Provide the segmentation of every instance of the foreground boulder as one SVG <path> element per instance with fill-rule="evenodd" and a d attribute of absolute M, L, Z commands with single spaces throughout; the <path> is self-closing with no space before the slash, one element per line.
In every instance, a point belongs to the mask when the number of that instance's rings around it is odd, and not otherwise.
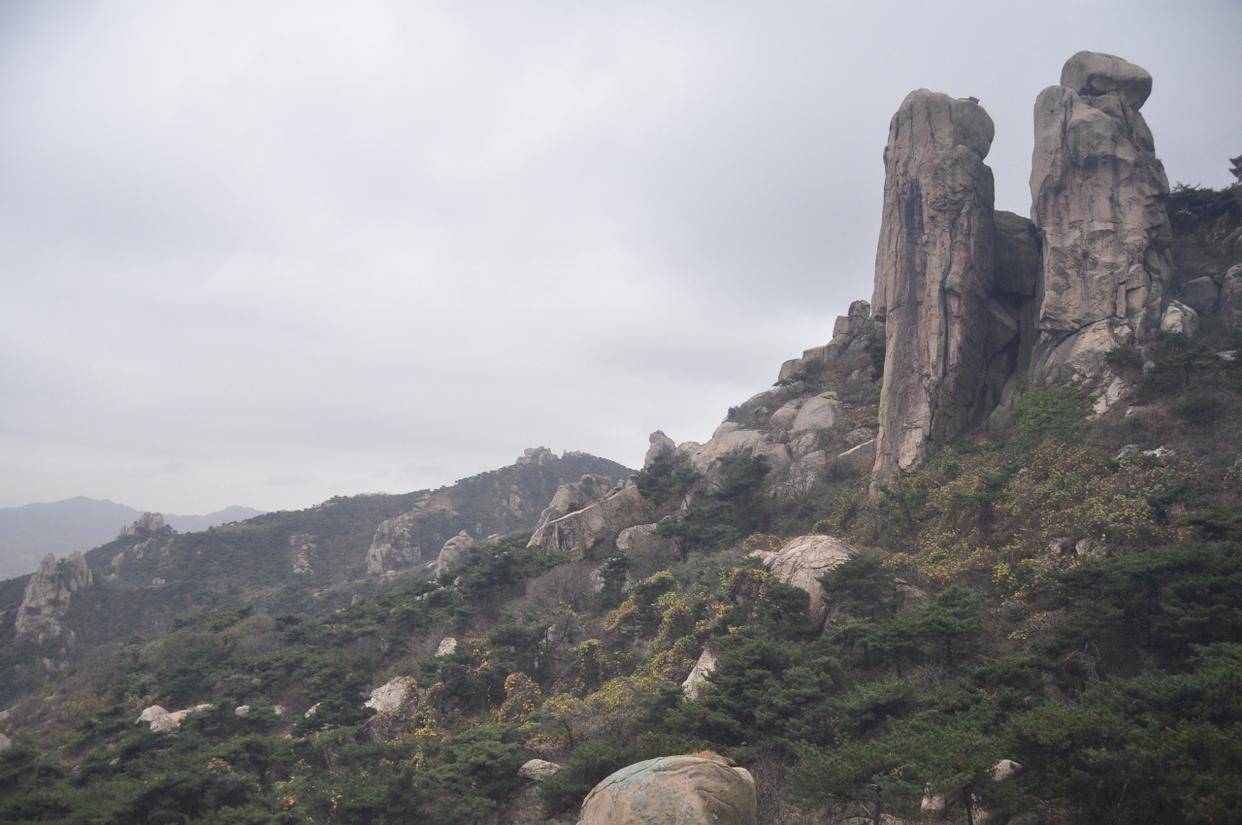
<path fill-rule="evenodd" d="M 1171 229 L 1165 203 L 1170 190 L 1163 166 L 1156 156 L 1152 134 L 1139 110 L 1151 92 L 1151 76 L 1141 68 L 1113 55 L 1080 52 L 1066 61 L 1059 84 L 1041 91 L 1035 106 L 1035 141 L 1030 184 L 1033 201 L 1032 213 L 1043 241 L 1042 300 L 1038 315 L 1039 336 L 1034 353 L 1035 376 L 1056 381 L 1078 380 L 1094 389 L 1101 413 L 1122 396 L 1121 380 L 1110 372 L 1104 356 L 1115 348 L 1142 342 L 1157 331 L 1171 270 Z"/>
<path fill-rule="evenodd" d="M 813 620 L 820 624 L 826 619 L 829 609 L 819 579 L 829 570 L 841 564 L 855 554 L 855 548 L 835 537 L 824 535 L 806 535 L 789 540 L 776 551 L 756 550 L 749 555 L 759 559 L 770 572 L 783 582 L 806 591 L 810 596 L 810 612 Z"/>
<path fill-rule="evenodd" d="M 995 133 L 992 120 L 974 98 L 960 99 L 922 89 L 910 93 L 893 116 L 884 155 L 885 171 L 884 206 L 876 262 L 873 314 L 885 323 L 886 348 L 874 474 L 876 485 L 887 485 L 898 471 L 912 468 L 923 460 L 929 440 L 955 436 L 977 421 L 984 411 L 982 398 L 996 317 L 1004 317 L 1005 338 L 1017 336 L 1017 323 L 1000 309 L 989 306 L 993 265 L 993 177 L 984 161 Z"/>
<path fill-rule="evenodd" d="M 617 771 L 598 784 L 583 801 L 578 825 L 754 825 L 758 813 L 754 780 L 746 769 L 730 767 L 717 759 L 694 756 L 669 756 L 639 762 Z"/>

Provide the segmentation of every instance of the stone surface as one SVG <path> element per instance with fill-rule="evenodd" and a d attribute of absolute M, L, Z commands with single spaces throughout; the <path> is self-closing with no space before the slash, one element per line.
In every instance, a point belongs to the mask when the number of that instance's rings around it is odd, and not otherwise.
<path fill-rule="evenodd" d="M 119 535 L 123 538 L 147 536 L 168 530 L 164 517 L 160 513 L 146 512 L 132 523 L 122 528 Z"/>
<path fill-rule="evenodd" d="M 435 654 L 437 656 L 446 656 L 451 655 L 456 652 L 458 645 L 458 640 L 452 636 L 446 636 L 438 645 Z"/>
<path fill-rule="evenodd" d="M 210 710 L 213 706 L 209 704 L 199 704 L 189 708 L 170 712 L 158 705 L 150 706 L 142 711 L 135 724 L 146 723 L 151 731 L 159 733 L 165 733 L 177 729 L 185 718 L 192 714 Z"/>
<path fill-rule="evenodd" d="M 921 89 L 907 96 L 892 119 L 884 155 L 885 177 L 882 221 L 877 252 L 872 312 L 885 323 L 886 348 L 874 477 L 875 485 L 887 485 L 897 473 L 921 463 L 929 441 L 957 435 L 981 416 L 983 383 L 988 370 L 992 318 L 987 305 L 993 266 L 993 178 L 984 162 L 995 131 L 990 117 L 974 99 L 959 99 Z"/>
<path fill-rule="evenodd" d="M 71 603 L 77 594 L 94 583 L 93 575 L 83 554 L 76 552 L 59 561 L 51 553 L 45 557 L 37 570 L 28 581 L 16 613 L 14 628 L 16 641 L 40 645 L 59 644 L 66 650 L 73 647 L 76 641 L 76 633 L 64 623 Z"/>
<path fill-rule="evenodd" d="M 12 742 L 9 737 L 1 733 L 0 734 L 0 752 L 3 752 L 8 749 L 12 746 Z"/>
<path fill-rule="evenodd" d="M 1015 777 L 1022 773 L 1024 769 L 1020 763 L 1009 759 L 1000 759 L 994 766 L 992 772 L 992 777 L 994 781 L 1001 782 Z"/>
<path fill-rule="evenodd" d="M 618 532 L 622 529 L 644 520 L 646 505 L 634 482 L 628 480 L 599 500 L 583 508 L 547 522 L 536 529 L 527 545 L 547 552 L 568 553 L 577 558 L 583 557 L 597 542 Z"/>
<path fill-rule="evenodd" d="M 929 786 L 926 790 L 920 804 L 920 810 L 924 817 L 930 819 L 944 819 L 947 815 L 948 807 L 946 798 L 944 794 L 933 792 Z"/>
<path fill-rule="evenodd" d="M 842 563 L 856 553 L 853 547 L 837 538 L 825 535 L 808 535 L 790 539 L 775 552 L 758 550 L 750 555 L 759 558 L 772 574 L 785 583 L 805 591 L 811 596 L 810 607 L 812 618 L 821 623 L 827 616 L 828 608 L 823 591 L 818 580 L 826 572 Z"/>
<path fill-rule="evenodd" d="M 1152 77 L 1147 71 L 1117 56 L 1081 50 L 1064 63 L 1059 84 L 1075 91 L 1081 95 L 1100 96 L 1116 92 L 1135 110 L 1139 109 L 1150 95 L 1152 88 Z"/>
<path fill-rule="evenodd" d="M 1059 381 L 1079 380 L 1100 395 L 1113 381 L 1104 356 L 1117 346 L 1143 342 L 1157 330 L 1171 271 L 1171 230 L 1165 204 L 1169 190 L 1163 166 L 1155 155 L 1153 138 L 1139 110 L 1151 87 L 1147 72 L 1114 56 L 1080 52 L 1065 63 L 1061 84 L 1043 90 L 1035 103 L 1035 144 L 1030 182 L 1034 217 L 1043 242 L 1042 299 L 1038 316 L 1039 333 L 1033 357 L 1035 378 Z"/>
<path fill-rule="evenodd" d="M 1163 333 L 1184 335 L 1188 337 L 1194 336 L 1199 326 L 1199 315 L 1194 309 L 1179 301 L 1172 301 L 1165 309 L 1161 319 L 1160 328 Z"/>
<path fill-rule="evenodd" d="M 791 423 L 790 432 L 795 433 L 814 431 L 829 430 L 835 425 L 843 410 L 842 405 L 833 394 L 825 393 L 806 400 L 799 408 L 796 416 Z"/>
<path fill-rule="evenodd" d="M 645 468 L 651 465 L 659 456 L 669 454 L 675 451 L 676 445 L 662 430 L 658 430 L 650 434 L 649 439 L 649 447 L 645 455 L 643 467 Z"/>
<path fill-rule="evenodd" d="M 1218 306 L 1218 311 L 1229 327 L 1235 330 L 1242 330 L 1242 263 L 1228 269 L 1222 278 Z"/>
<path fill-rule="evenodd" d="M 518 770 L 518 776 L 535 781 L 541 780 L 558 772 L 563 766 L 546 760 L 535 758 L 524 763 Z"/>
<path fill-rule="evenodd" d="M 372 691 L 368 700 L 364 703 L 365 707 L 374 709 L 378 713 L 389 712 L 400 708 L 410 694 L 412 686 L 410 678 L 405 676 L 395 676 L 383 685 L 379 686 Z"/>
<path fill-rule="evenodd" d="M 534 529 L 536 533 L 545 528 L 547 524 L 568 514 L 582 509 L 608 495 L 615 487 L 615 482 L 603 476 L 587 474 L 574 481 L 560 484 L 548 504 L 542 511 Z"/>
<path fill-rule="evenodd" d="M 717 663 L 717 655 L 709 648 L 705 648 L 681 686 L 684 695 L 691 700 L 699 698 L 702 690 L 707 686 L 708 678 L 715 670 Z"/>
<path fill-rule="evenodd" d="M 455 536 L 446 541 L 441 548 L 433 565 L 433 573 L 437 576 L 455 571 L 466 559 L 476 543 L 473 537 L 463 529 Z"/>
<path fill-rule="evenodd" d="M 415 513 L 408 512 L 383 521 L 378 525 L 366 557 L 367 573 L 376 575 L 403 567 L 421 558 L 421 547 L 414 541 L 413 532 Z"/>
<path fill-rule="evenodd" d="M 754 780 L 746 770 L 732 767 L 712 759 L 693 756 L 667 756 L 640 762 L 626 767 L 605 778 L 589 793 L 582 805 L 578 825 L 755 825 L 757 805 Z"/>
<path fill-rule="evenodd" d="M 630 557 L 645 556 L 670 562 L 680 558 L 680 547 L 675 539 L 658 535 L 658 524 L 650 523 L 629 527 L 618 533 L 615 543 L 618 551 Z"/>

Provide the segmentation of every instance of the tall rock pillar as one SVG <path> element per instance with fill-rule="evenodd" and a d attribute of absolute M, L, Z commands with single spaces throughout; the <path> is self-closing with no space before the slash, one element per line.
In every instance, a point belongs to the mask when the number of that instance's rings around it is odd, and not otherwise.
<path fill-rule="evenodd" d="M 1162 165 L 1155 155 L 1153 137 L 1139 110 L 1151 92 L 1152 78 L 1145 70 L 1116 56 L 1080 51 L 1064 64 L 1059 85 L 1046 88 L 1037 98 L 1034 116 L 1035 141 L 1030 183 L 1033 201 L 1032 217 L 1042 237 L 1043 256 L 1037 342 L 1034 353 L 1034 377 L 1055 381 L 1081 381 L 1095 392 L 1097 411 L 1102 412 L 1121 397 L 1125 385 L 1108 370 L 1104 355 L 1116 347 L 1140 342 L 1159 328 L 1161 308 L 1171 269 L 1171 232 L 1166 205 L 1168 182 Z"/>
<path fill-rule="evenodd" d="M 892 119 L 884 155 L 885 179 L 882 224 L 877 252 L 873 314 L 885 324 L 886 347 L 873 487 L 887 485 L 897 473 L 921 463 L 929 442 L 954 436 L 978 421 L 990 408 L 984 391 L 997 328 L 1010 338 L 1016 335 L 1017 325 L 1007 316 L 997 325 L 990 299 L 994 232 L 992 171 L 984 162 L 994 134 L 993 121 L 975 99 L 958 99 L 923 89 L 909 93 Z"/>

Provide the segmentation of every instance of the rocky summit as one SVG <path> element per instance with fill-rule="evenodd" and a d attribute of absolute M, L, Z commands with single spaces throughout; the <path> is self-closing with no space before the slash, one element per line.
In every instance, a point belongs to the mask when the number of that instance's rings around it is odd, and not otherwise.
<path fill-rule="evenodd" d="M 1219 824 L 1239 821 L 1242 714 L 1237 700 L 1242 654 L 1242 370 L 1242 188 L 1169 187 L 1141 108 L 1158 89 L 1147 71 L 1115 55 L 1080 51 L 1035 101 L 1030 218 L 996 210 L 989 153 L 999 136 L 981 100 L 918 89 L 898 103 L 884 148 L 881 223 L 869 300 L 854 300 L 819 341 L 780 364 L 773 383 L 727 409 L 706 439 L 679 441 L 661 429 L 633 446 L 640 471 L 584 453 L 528 448 L 513 464 L 433 490 L 333 498 L 316 506 L 183 533 L 150 512 L 89 553 L 45 558 L 36 573 L 0 585 L 0 822 L 409 823 L 509 825 L 904 825 L 919 822 L 990 825 Z"/>

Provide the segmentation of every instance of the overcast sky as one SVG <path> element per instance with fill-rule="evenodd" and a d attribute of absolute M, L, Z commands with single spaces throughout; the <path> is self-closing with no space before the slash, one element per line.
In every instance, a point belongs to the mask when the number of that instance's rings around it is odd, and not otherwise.
<path fill-rule="evenodd" d="M 655 427 L 680 440 L 704 440 L 728 408 L 773 382 L 781 361 L 828 339 L 833 320 L 854 298 L 870 298 L 888 119 L 908 90 L 920 87 L 980 98 L 997 125 L 991 156 L 999 207 L 1027 214 L 1032 102 L 1077 49 L 1115 52 L 1151 70 L 1156 82 L 1145 112 L 1172 181 L 1226 185 L 1228 156 L 1242 152 L 1242 2 L 697 3 L 48 2 L 4 1 L 0 19 L 0 506 L 85 494 L 173 512 L 200 512 L 235 503 L 265 508 L 305 507 L 334 494 L 420 489 L 509 463 L 528 445 L 585 450 L 636 466 Z"/>

